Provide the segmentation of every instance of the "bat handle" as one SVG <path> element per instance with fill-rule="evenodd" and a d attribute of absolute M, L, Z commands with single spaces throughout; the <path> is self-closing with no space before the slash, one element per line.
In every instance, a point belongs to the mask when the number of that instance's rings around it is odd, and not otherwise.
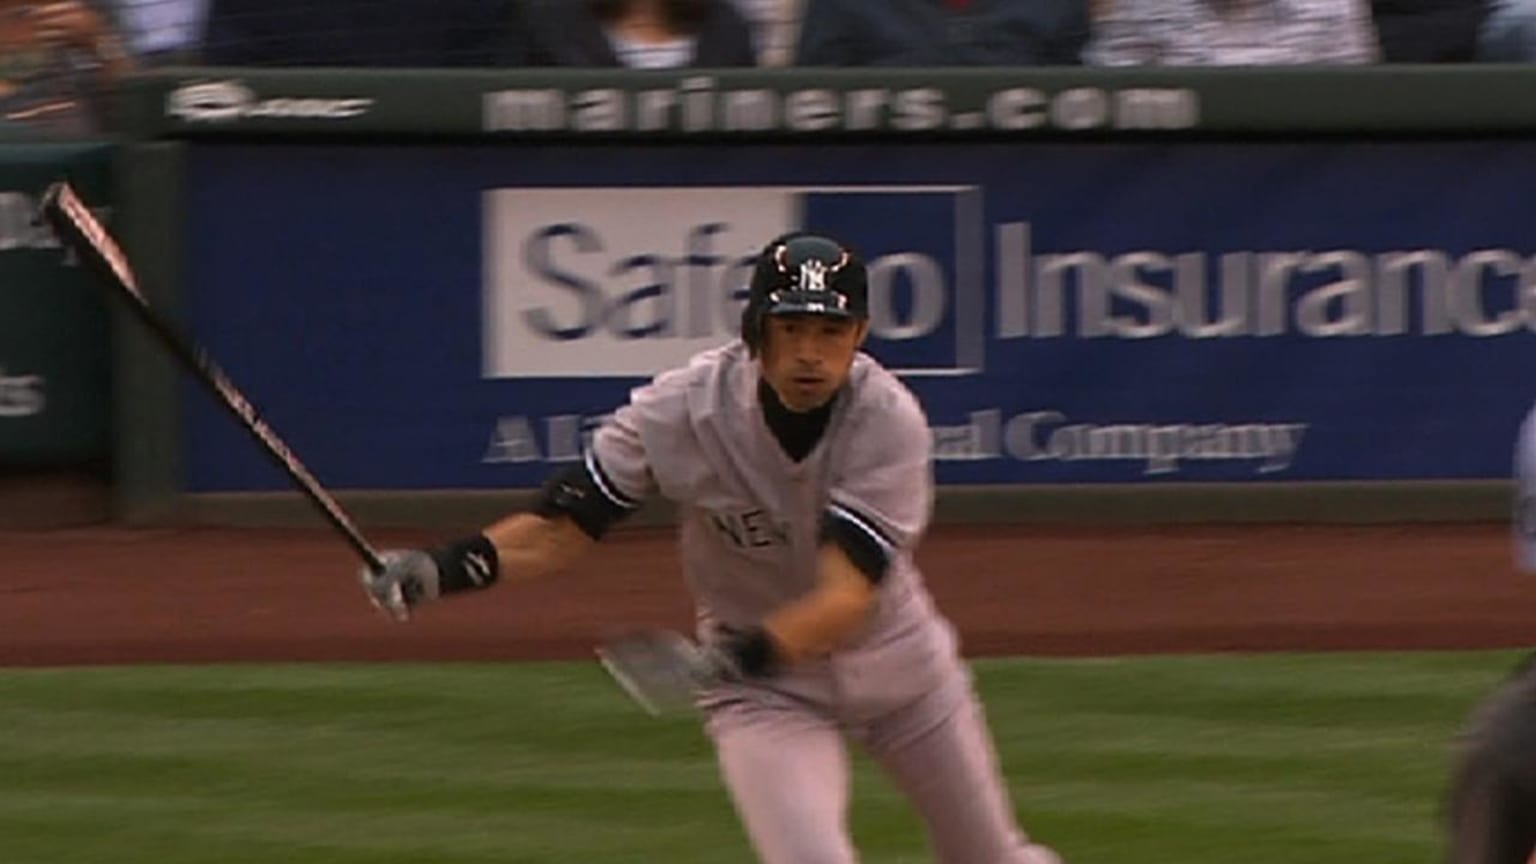
<path fill-rule="evenodd" d="M 380 553 L 360 535 L 349 534 L 349 538 L 353 541 L 354 548 L 362 559 L 365 566 L 374 574 L 382 573 L 386 566 Z"/>

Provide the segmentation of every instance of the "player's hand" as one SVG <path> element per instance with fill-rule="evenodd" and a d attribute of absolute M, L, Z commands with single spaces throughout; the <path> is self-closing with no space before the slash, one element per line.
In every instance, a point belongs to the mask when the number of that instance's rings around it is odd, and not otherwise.
<path fill-rule="evenodd" d="M 722 645 L 690 643 L 687 649 L 680 652 L 679 657 L 687 678 L 696 691 L 704 691 L 726 684 L 740 681 L 745 677 L 733 656 Z"/>
<path fill-rule="evenodd" d="M 388 614 L 396 621 L 403 622 L 409 619 L 411 610 L 421 603 L 438 599 L 440 595 L 440 574 L 436 563 L 425 551 L 414 550 L 391 550 L 380 553 L 384 568 L 378 571 L 365 567 L 359 575 L 373 605 Z"/>

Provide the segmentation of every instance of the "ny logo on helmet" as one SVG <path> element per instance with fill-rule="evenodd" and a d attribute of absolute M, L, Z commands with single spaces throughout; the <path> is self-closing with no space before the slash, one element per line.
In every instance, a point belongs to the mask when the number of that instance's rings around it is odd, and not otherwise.
<path fill-rule="evenodd" d="M 828 269 L 825 263 L 817 260 L 809 260 L 801 264 L 799 283 L 800 290 L 811 292 L 825 292 L 827 288 L 826 280 Z"/>

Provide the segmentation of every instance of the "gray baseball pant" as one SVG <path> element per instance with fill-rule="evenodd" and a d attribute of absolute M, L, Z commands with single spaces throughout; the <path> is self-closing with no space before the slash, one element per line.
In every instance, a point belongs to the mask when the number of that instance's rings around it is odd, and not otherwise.
<path fill-rule="evenodd" d="M 746 831 L 763 864 L 854 864 L 858 860 L 847 826 L 850 785 L 847 739 L 860 743 L 920 813 L 935 859 L 943 864 L 1055 864 L 1060 860 L 1047 848 L 1031 844 L 1017 825 L 982 707 L 967 678 L 957 678 L 869 722 L 851 726 L 840 722 L 827 707 L 762 687 L 740 688 L 710 710 L 708 728 L 716 746 L 721 772 Z"/>

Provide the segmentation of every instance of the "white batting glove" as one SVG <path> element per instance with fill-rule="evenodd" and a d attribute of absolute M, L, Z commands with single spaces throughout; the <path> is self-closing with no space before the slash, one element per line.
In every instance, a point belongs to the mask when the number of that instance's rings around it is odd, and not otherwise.
<path fill-rule="evenodd" d="M 397 622 L 409 621 L 411 609 L 422 603 L 438 599 L 440 595 L 440 576 L 437 564 L 425 551 L 413 550 L 390 550 L 379 553 L 384 569 L 375 571 L 365 566 L 359 575 L 371 602 Z"/>

